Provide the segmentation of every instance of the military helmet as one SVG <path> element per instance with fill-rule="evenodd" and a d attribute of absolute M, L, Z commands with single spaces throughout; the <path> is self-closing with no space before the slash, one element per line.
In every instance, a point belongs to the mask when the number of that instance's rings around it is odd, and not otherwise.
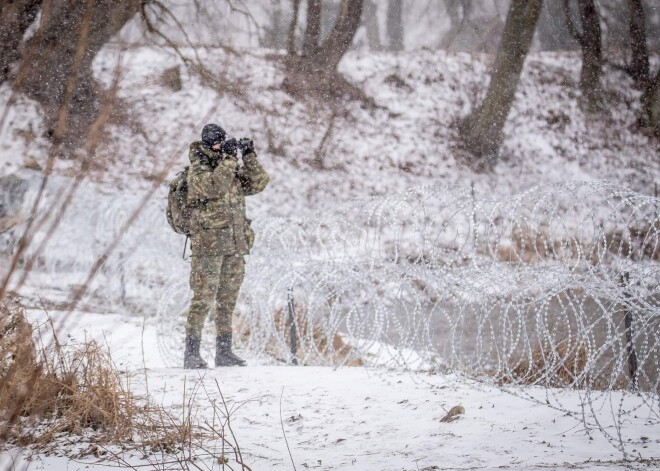
<path fill-rule="evenodd" d="M 221 127 L 216 124 L 207 124 L 202 131 L 202 139 L 203 143 L 210 147 L 216 144 L 223 143 L 227 137 L 227 133 Z"/>

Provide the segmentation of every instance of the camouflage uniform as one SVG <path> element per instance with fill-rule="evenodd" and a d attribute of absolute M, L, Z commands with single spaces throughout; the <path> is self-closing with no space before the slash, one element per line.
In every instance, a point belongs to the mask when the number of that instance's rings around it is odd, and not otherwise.
<path fill-rule="evenodd" d="M 248 254 L 254 241 L 254 233 L 245 214 L 245 196 L 262 192 L 270 179 L 253 152 L 243 157 L 243 167 L 237 167 L 237 159 L 212 150 L 200 142 L 193 142 L 190 147 L 189 156 L 191 163 L 188 173 L 188 202 L 197 206 L 192 213 L 190 232 L 192 247 L 192 262 L 190 284 L 194 294 L 187 317 L 186 334 L 200 335 L 206 317 L 215 304 L 215 311 L 217 334 L 231 334 L 231 319 L 244 275 L 244 255 Z M 210 164 L 217 161 L 217 166 Z"/>

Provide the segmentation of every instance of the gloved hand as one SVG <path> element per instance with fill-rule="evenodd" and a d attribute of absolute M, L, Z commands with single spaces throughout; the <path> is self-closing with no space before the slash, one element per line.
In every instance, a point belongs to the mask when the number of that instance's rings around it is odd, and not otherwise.
<path fill-rule="evenodd" d="M 232 138 L 225 141 L 222 147 L 222 153 L 233 157 L 237 157 L 238 147 L 239 149 L 239 143 L 233 138 Z"/>
<path fill-rule="evenodd" d="M 250 153 L 254 153 L 255 149 L 254 147 L 254 143 L 251 139 L 247 138 L 244 138 L 240 139 L 239 144 L 241 148 L 242 155 L 246 155 Z"/>

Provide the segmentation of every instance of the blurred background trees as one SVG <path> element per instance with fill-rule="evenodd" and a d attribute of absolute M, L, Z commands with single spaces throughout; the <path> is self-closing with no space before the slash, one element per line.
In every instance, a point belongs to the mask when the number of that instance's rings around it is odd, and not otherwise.
<path fill-rule="evenodd" d="M 481 161 L 497 153 L 501 144 L 503 127 L 512 105 L 518 80 L 522 71 L 523 65 L 531 44 L 542 5 L 542 0 L 512 0 L 503 33 L 497 56 L 493 65 L 493 70 L 487 94 L 482 104 L 463 120 L 460 127 L 462 137 L 467 147 L 473 155 Z"/>
<path fill-rule="evenodd" d="M 293 3 L 293 13 L 287 40 L 287 76 L 283 87 L 292 94 L 307 94 L 311 92 L 319 93 L 323 97 L 337 97 L 347 92 L 355 97 L 359 96 L 357 90 L 337 74 L 337 67 L 341 59 L 351 46 L 356 33 L 361 24 L 364 0 L 342 0 L 339 5 L 334 24 L 327 35 L 322 36 L 322 0 L 306 0 L 306 24 L 302 40 L 302 45 L 299 52 L 296 43 L 296 30 L 301 2 L 296 0 Z"/>
<path fill-rule="evenodd" d="M 498 155 L 502 131 L 528 51 L 571 51 L 582 59 L 580 80 L 581 102 L 586 112 L 597 113 L 607 107 L 600 79 L 606 66 L 629 73 L 641 93 L 640 125 L 657 133 L 660 128 L 660 103 L 657 65 L 649 58 L 660 49 L 660 6 L 655 0 L 553 0 L 520 2 L 507 0 L 304 0 L 163 2 L 154 0 L 14 0 L 0 3 L 0 83 L 10 81 L 15 94 L 22 94 L 42 104 L 48 134 L 55 143 L 75 146 L 97 116 L 105 92 L 92 73 L 92 63 L 99 50 L 121 30 L 129 30 L 132 42 L 151 42 L 167 47 L 262 47 L 276 51 L 273 57 L 285 64 L 284 90 L 299 97 L 315 96 L 330 100 L 360 100 L 373 107 L 363 90 L 343 78 L 339 65 L 346 51 L 397 52 L 421 48 L 491 54 L 494 59 L 490 84 L 484 83 L 485 96 L 463 120 L 459 130 L 476 163 Z M 177 11 L 196 10 L 196 24 L 182 24 L 177 21 Z M 177 50 L 188 67 L 192 63 Z"/>
<path fill-rule="evenodd" d="M 1 23 L 0 32 L 0 82 L 11 78 L 14 91 L 28 96 L 42 105 L 47 129 L 46 133 L 57 144 L 77 145 L 99 114 L 101 97 L 92 71 L 92 61 L 98 52 L 139 10 L 141 0 L 18 0 L 3 3 L 0 12 Z M 33 31 L 31 35 L 25 35 L 31 26 Z M 39 18 L 38 24 L 33 24 L 38 14 Z"/>

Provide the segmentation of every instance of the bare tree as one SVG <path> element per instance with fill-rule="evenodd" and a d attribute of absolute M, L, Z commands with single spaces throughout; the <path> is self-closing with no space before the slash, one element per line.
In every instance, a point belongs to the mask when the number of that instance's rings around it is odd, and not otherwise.
<path fill-rule="evenodd" d="M 22 38 L 28 28 L 33 22 L 41 6 L 42 0 L 17 0 L 0 3 L 0 84 L 8 78 L 11 66 L 21 57 L 18 51 Z"/>
<path fill-rule="evenodd" d="M 632 53 L 632 58 L 630 66 L 630 73 L 634 80 L 642 84 L 647 83 L 650 77 L 649 64 L 649 53 L 647 44 L 646 29 L 646 21 L 644 9 L 641 0 L 628 0 L 630 12 L 629 17 L 630 45 Z"/>
<path fill-rule="evenodd" d="M 374 0 L 365 0 L 364 9 L 363 22 L 365 26 L 367 34 L 367 39 L 370 50 L 375 51 L 380 51 L 382 48 L 380 37 L 380 30 L 378 22 L 377 10 L 377 6 Z"/>
<path fill-rule="evenodd" d="M 283 0 L 273 0 L 270 12 L 272 20 L 269 24 L 264 25 L 264 34 L 263 38 L 259 44 L 263 47 L 278 49 L 284 49 L 287 45 L 287 25 L 285 21 L 281 1 Z M 201 11 L 199 7 L 197 11 Z"/>
<path fill-rule="evenodd" d="M 450 29 L 442 40 L 441 44 L 444 49 L 449 48 L 453 43 L 461 32 L 466 23 L 468 22 L 472 6 L 469 0 L 448 0 L 445 2 L 450 21 Z"/>
<path fill-rule="evenodd" d="M 321 9 L 322 7 L 321 0 L 307 0 L 307 23 L 304 38 L 302 55 L 312 55 L 316 53 L 319 45 L 321 30 Z"/>
<path fill-rule="evenodd" d="M 575 39 L 568 28 L 565 16 L 565 11 L 564 0 L 545 0 L 538 23 L 536 36 L 541 50 L 553 50 L 557 51 L 566 50 L 574 50 L 579 47 Z"/>
<path fill-rule="evenodd" d="M 577 0 L 580 21 L 582 28 L 581 33 L 573 22 L 570 9 L 570 0 L 565 0 L 565 12 L 570 31 L 579 43 L 582 51 L 582 63 L 580 79 L 580 87 L 584 103 L 589 111 L 597 111 L 602 105 L 602 92 L 601 79 L 603 61 L 600 19 L 594 0 Z"/>
<path fill-rule="evenodd" d="M 660 69 L 652 81 L 647 86 L 642 96 L 642 125 L 650 129 L 658 136 L 660 136 Z"/>
<path fill-rule="evenodd" d="M 26 44 L 27 52 L 20 65 L 25 71 L 21 80 L 14 83 L 14 88 L 39 102 L 45 111 L 47 131 L 55 143 L 77 144 L 98 115 L 100 100 L 98 89 L 91 67 L 93 59 L 106 42 L 120 30 L 139 10 L 140 0 L 62 0 L 53 3 L 48 17 L 43 19 L 39 33 L 34 35 Z"/>
<path fill-rule="evenodd" d="M 324 95 L 342 96 L 347 94 L 353 98 L 364 99 L 363 94 L 338 74 L 337 67 L 340 61 L 349 48 L 360 25 L 364 0 L 341 0 L 338 16 L 333 27 L 325 41 L 320 42 L 320 32 L 310 31 L 305 32 L 307 54 L 297 54 L 294 47 L 289 53 L 287 64 L 287 75 L 283 85 L 291 94 L 318 92 Z M 308 9 L 311 2 L 315 4 L 316 0 L 308 0 Z M 317 28 L 312 23 L 311 28 Z M 310 24 L 306 26 L 309 31 Z M 295 25 L 290 30 L 295 30 Z"/>
<path fill-rule="evenodd" d="M 294 55 L 296 51 L 295 38 L 296 27 L 297 27 L 299 13 L 301 0 L 293 0 L 293 14 L 291 22 L 289 28 L 287 39 L 287 53 L 290 55 Z"/>
<path fill-rule="evenodd" d="M 397 51 L 403 50 L 404 44 L 404 32 L 402 16 L 403 10 L 403 0 L 389 0 L 387 14 L 387 32 L 389 43 L 388 45 L 390 50 Z"/>
<path fill-rule="evenodd" d="M 483 103 L 461 122 L 459 127 L 462 138 L 468 150 L 479 159 L 494 156 L 498 153 L 502 140 L 502 132 L 504 124 L 511 108 L 524 61 L 530 47 L 542 5 L 542 0 L 512 0 L 509 8 L 502 38 L 493 67 L 490 85 Z"/>

